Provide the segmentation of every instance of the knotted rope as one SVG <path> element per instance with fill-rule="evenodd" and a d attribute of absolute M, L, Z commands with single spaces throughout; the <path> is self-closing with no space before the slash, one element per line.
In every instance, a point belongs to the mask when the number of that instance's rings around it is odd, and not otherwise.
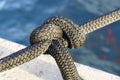
<path fill-rule="evenodd" d="M 0 60 L 0 71 L 4 71 L 12 68 L 22 64 L 31 60 L 37 57 L 41 54 L 49 54 L 54 57 L 62 74 L 64 80 L 82 80 L 82 79 L 79 75 L 72 59 L 72 58 L 68 52 L 66 48 L 70 48 L 75 49 L 73 48 L 78 48 L 83 45 L 83 44 L 85 41 L 85 36 L 89 33 L 94 31 L 107 25 L 116 21 L 120 20 L 120 10 L 116 10 L 108 14 L 96 19 L 89 22 L 80 26 L 79 28 L 79 26 L 75 24 L 71 21 L 65 18 L 59 17 L 53 17 L 49 19 L 40 27 L 39 27 L 33 31 L 30 37 L 30 40 L 31 46 L 28 47 L 12 54 L 8 56 L 1 59 Z"/>

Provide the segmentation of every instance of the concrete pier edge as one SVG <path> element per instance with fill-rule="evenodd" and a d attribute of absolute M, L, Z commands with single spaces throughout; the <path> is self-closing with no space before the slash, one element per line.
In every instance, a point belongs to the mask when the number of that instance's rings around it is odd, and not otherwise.
<path fill-rule="evenodd" d="M 0 73 L 0 80 L 62 80 L 62 78 L 59 70 L 56 64 L 56 63 L 52 57 L 48 55 L 41 55 L 41 56 L 22 65 L 7 71 L 3 72 Z M 120 77 L 116 75 L 105 72 L 88 66 L 86 65 L 81 64 L 77 63 L 75 63 L 75 64 L 80 75 L 82 77 L 86 80 L 120 80 Z M 0 58 L 1 58 L 8 55 L 13 53 L 14 52 L 26 47 L 26 46 L 10 41 L 2 38 L 0 38 Z"/>

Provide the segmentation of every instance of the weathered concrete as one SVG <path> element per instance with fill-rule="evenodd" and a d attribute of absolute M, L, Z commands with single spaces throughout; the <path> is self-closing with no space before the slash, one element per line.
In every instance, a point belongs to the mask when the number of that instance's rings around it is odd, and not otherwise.
<path fill-rule="evenodd" d="M 31 61 L 20 66 L 4 72 L 0 73 L 0 80 L 62 80 L 62 78 L 59 70 L 54 60 L 51 56 L 47 55 L 42 55 L 37 58 Z M 117 76 L 100 70 L 93 68 L 92 68 L 88 66 L 76 63 L 75 63 L 79 72 L 80 75 L 86 80 L 120 80 L 120 77 Z M 1 58 L 12 53 L 21 49 L 25 47 L 25 46 L 19 44 L 0 38 L 0 58 Z"/>

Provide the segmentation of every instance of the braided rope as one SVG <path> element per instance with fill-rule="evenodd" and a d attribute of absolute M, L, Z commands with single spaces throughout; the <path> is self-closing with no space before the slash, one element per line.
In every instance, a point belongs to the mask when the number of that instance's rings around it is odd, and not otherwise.
<path fill-rule="evenodd" d="M 118 9 L 112 12 L 102 16 L 94 20 L 92 20 L 82 25 L 80 25 L 80 31 L 82 28 L 83 33 L 88 34 L 92 32 L 101 28 L 105 27 L 105 26 L 117 21 L 120 20 L 120 9 Z"/>
<path fill-rule="evenodd" d="M 79 26 L 75 24 L 71 21 L 65 18 L 59 17 L 53 17 L 47 20 L 42 26 L 35 29 L 32 33 L 30 37 L 30 40 L 31 46 L 28 47 L 12 54 L 13 55 L 10 55 L 1 59 L 0 60 L 0 70 L 1 72 L 12 68 L 22 64 L 31 60 L 37 57 L 41 54 L 49 54 L 54 57 L 62 74 L 64 80 L 83 80 L 79 75 L 73 61 L 71 56 L 68 52 L 66 48 L 78 48 L 83 45 L 83 44 L 85 41 L 85 36 L 89 33 L 94 31 L 107 25 L 116 21 L 120 20 L 120 9 L 115 11 L 114 11 L 101 17 L 91 21 L 87 23 L 82 25 L 79 28 Z"/>

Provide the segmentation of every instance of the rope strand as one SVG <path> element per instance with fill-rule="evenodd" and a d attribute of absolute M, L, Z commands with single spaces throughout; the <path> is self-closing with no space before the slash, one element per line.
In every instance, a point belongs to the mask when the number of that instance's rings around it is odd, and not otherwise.
<path fill-rule="evenodd" d="M 120 20 L 120 9 L 113 11 L 112 12 L 102 16 L 94 20 L 92 20 L 82 25 L 81 24 L 79 28 L 81 28 L 78 30 L 83 30 L 81 31 L 85 34 L 88 34 L 92 32 L 101 28 L 105 27 L 105 26 L 117 21 Z"/>

